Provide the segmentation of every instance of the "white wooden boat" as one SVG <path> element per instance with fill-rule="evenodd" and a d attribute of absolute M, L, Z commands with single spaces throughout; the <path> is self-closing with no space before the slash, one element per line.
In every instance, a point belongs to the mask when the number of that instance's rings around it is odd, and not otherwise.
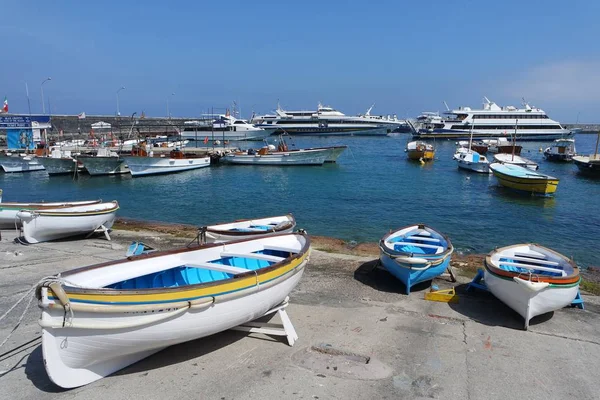
<path fill-rule="evenodd" d="M 505 153 L 499 153 L 494 155 L 494 161 L 501 164 L 510 164 L 515 165 L 536 171 L 539 167 L 538 164 L 531 160 L 521 156 Z"/>
<path fill-rule="evenodd" d="M 44 365 L 50 379 L 60 387 L 69 388 L 85 385 L 115 372 L 171 345 L 197 339 L 230 329 L 258 318 L 285 300 L 300 279 L 309 259 L 310 241 L 307 234 L 295 233 L 263 238 L 157 252 L 86 267 L 63 273 L 54 281 L 50 280 L 39 286 L 37 292 L 41 309 L 42 345 Z"/>
<path fill-rule="evenodd" d="M 292 233 L 297 224 L 292 214 L 287 215 L 255 219 L 240 220 L 230 223 L 219 224 L 202 227 L 200 231 L 203 241 L 207 243 L 216 243 L 234 240 L 257 238 L 282 233 Z"/>
<path fill-rule="evenodd" d="M 0 166 L 6 173 L 23 172 L 30 172 L 35 171 L 44 170 L 44 166 L 39 163 L 36 158 L 31 155 L 14 153 L 16 154 L 7 153 L 3 154 L 0 154 Z"/>
<path fill-rule="evenodd" d="M 576 153 L 575 140 L 566 138 L 561 138 L 554 141 L 552 145 L 544 150 L 544 156 L 547 160 L 552 161 L 559 161 L 568 162 L 572 161 L 573 157 L 577 155 Z"/>
<path fill-rule="evenodd" d="M 60 208 L 67 208 L 86 205 L 97 204 L 101 203 L 101 200 L 80 201 L 70 202 L 48 202 L 28 203 L 6 202 L 2 202 L 2 190 L 0 190 L 0 229 L 14 229 L 20 227 L 20 221 L 17 217 L 17 213 L 22 210 L 46 210 Z"/>
<path fill-rule="evenodd" d="M 118 154 L 106 148 L 99 148 L 95 155 L 81 155 L 77 157 L 78 161 L 82 163 L 83 167 L 87 170 L 89 174 L 93 176 L 106 175 L 115 175 L 129 173 L 130 171 L 123 158 L 120 158 Z"/>
<path fill-rule="evenodd" d="M 185 153 L 177 149 L 172 151 L 168 155 L 157 155 L 150 151 L 147 154 L 144 150 L 140 155 L 126 156 L 122 157 L 129 168 L 132 176 L 134 177 L 152 175 L 173 173 L 206 167 L 210 166 L 210 157 L 206 156 L 199 156 L 195 154 Z"/>
<path fill-rule="evenodd" d="M 273 145 L 269 145 L 262 148 L 257 151 L 251 149 L 247 151 L 229 153 L 222 158 L 224 162 L 232 164 L 255 165 L 323 165 L 325 161 L 333 157 L 333 150 L 327 147 L 321 148 L 302 149 L 277 151 Z"/>
<path fill-rule="evenodd" d="M 100 228 L 109 229 L 113 226 L 116 213 L 119 208 L 118 201 L 51 209 L 44 209 L 22 210 L 16 213 L 21 225 L 21 232 L 22 238 L 28 243 L 37 243 L 91 233 Z"/>
<path fill-rule="evenodd" d="M 541 314 L 560 309 L 572 303 L 578 293 L 580 280 L 579 269 L 573 261 L 562 255 L 552 250 L 536 244 L 517 244 L 492 251 L 485 259 L 484 279 L 489 290 L 499 299 L 522 316 L 525 320 L 524 328 L 528 328 L 530 319 Z"/>

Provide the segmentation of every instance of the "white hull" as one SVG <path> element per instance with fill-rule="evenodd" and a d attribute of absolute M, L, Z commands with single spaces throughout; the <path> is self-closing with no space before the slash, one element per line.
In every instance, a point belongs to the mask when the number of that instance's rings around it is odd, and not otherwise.
<path fill-rule="evenodd" d="M 105 175 L 112 175 L 130 173 L 129 169 L 123 159 L 116 157 L 95 157 L 78 157 L 78 159 L 83 165 L 90 175 L 94 176 Z"/>
<path fill-rule="evenodd" d="M 106 376 L 169 346 L 218 333 L 259 318 L 272 308 L 281 303 L 298 283 L 303 273 L 304 264 L 290 277 L 285 276 L 273 284 L 261 285 L 257 292 L 256 286 L 238 293 L 231 299 L 218 300 L 208 308 L 188 311 L 175 317 L 138 327 L 121 329 L 110 329 L 44 328 L 42 336 L 43 356 L 46 370 L 51 380 L 62 388 L 70 388 L 84 385 Z M 93 313 L 77 312 L 75 317 L 78 323 L 104 324 L 116 322 L 122 324 L 132 323 L 138 325 L 143 318 L 151 320 L 155 315 L 140 316 L 129 313 Z M 42 323 L 53 324 L 61 324 L 65 315 L 62 311 L 45 309 L 42 313 Z"/>
<path fill-rule="evenodd" d="M 458 168 L 466 170 L 468 170 L 479 173 L 490 174 L 491 172 L 489 168 L 489 163 L 475 163 L 469 162 L 462 160 L 458 160 L 457 162 Z"/>
<path fill-rule="evenodd" d="M 36 159 L 31 157 L 23 157 L 16 155 L 12 156 L 0 155 L 0 166 L 6 173 L 23 172 L 29 172 L 41 170 L 44 170 L 44 166 L 38 163 Z"/>
<path fill-rule="evenodd" d="M 332 150 L 326 149 L 315 149 L 313 150 L 302 150 L 283 152 L 274 152 L 270 154 L 261 155 L 257 154 L 252 155 L 231 153 L 222 158 L 225 162 L 233 164 L 254 165 L 322 165 L 332 153 Z"/>
<path fill-rule="evenodd" d="M 270 135 L 271 132 L 261 129 L 256 130 L 228 131 L 184 131 L 180 133 L 181 137 L 189 140 L 202 141 L 208 137 L 208 140 L 212 142 L 217 140 L 240 141 L 251 141 L 262 140 Z"/>
<path fill-rule="evenodd" d="M 385 136 L 392 132 L 393 128 L 382 126 L 375 127 L 372 125 L 366 125 L 359 127 L 353 124 L 330 124 L 326 127 L 318 123 L 307 123 L 303 124 L 265 125 L 260 126 L 271 133 L 278 133 L 282 132 L 296 136 Z"/>
<path fill-rule="evenodd" d="M 21 236 L 29 243 L 37 243 L 60 239 L 79 235 L 88 234 L 103 226 L 108 229 L 112 227 L 118 206 L 112 212 L 104 213 L 90 214 L 80 213 L 80 210 L 96 210 L 103 211 L 108 207 L 113 207 L 113 203 L 104 203 L 96 205 L 83 206 L 60 209 L 56 209 L 47 212 L 25 211 L 18 211 L 17 216 L 21 224 Z"/>
<path fill-rule="evenodd" d="M 54 207 L 77 206 L 95 204 L 102 202 L 99 200 L 93 200 L 91 201 L 69 202 L 30 203 L 0 203 L 0 229 L 14 229 L 21 226 L 20 220 L 17 218 L 17 214 L 20 210 L 29 209 L 34 209 L 38 207 Z"/>
<path fill-rule="evenodd" d="M 174 159 L 166 157 L 147 157 L 125 156 L 124 159 L 130 170 L 132 177 L 159 174 L 165 174 L 207 167 L 210 165 L 210 157 L 196 158 Z"/>
<path fill-rule="evenodd" d="M 74 173 L 77 167 L 77 161 L 72 158 L 63 158 L 41 157 L 36 157 L 36 161 L 43 166 L 46 171 L 49 175 L 72 174 Z"/>
<path fill-rule="evenodd" d="M 525 320 L 525 329 L 529 324 L 529 320 L 533 317 L 557 310 L 570 305 L 575 298 L 579 289 L 579 285 L 564 288 L 549 286 L 537 291 L 533 291 L 529 289 L 524 285 L 516 282 L 515 280 L 503 279 L 490 273 L 486 268 L 484 277 L 487 287 L 496 297 L 522 316 Z"/>
<path fill-rule="evenodd" d="M 494 154 L 494 160 L 499 163 L 504 164 L 509 164 L 516 165 L 522 167 L 527 168 L 534 171 L 538 169 L 538 164 L 526 158 L 516 155 L 509 154 L 505 153 Z"/>
<path fill-rule="evenodd" d="M 214 225 L 205 227 L 205 237 L 204 241 L 207 243 L 218 243 L 236 240 L 260 238 L 282 233 L 292 233 L 296 225 L 294 217 L 290 214 L 287 215 L 248 220 L 244 220 L 230 223 Z M 270 226 L 272 230 L 256 229 L 252 229 L 252 226 Z M 233 229 L 238 229 L 237 234 L 226 232 Z M 244 234 L 243 230 L 249 230 L 253 233 Z M 280 229 L 288 226 L 290 226 L 286 229 Z"/>

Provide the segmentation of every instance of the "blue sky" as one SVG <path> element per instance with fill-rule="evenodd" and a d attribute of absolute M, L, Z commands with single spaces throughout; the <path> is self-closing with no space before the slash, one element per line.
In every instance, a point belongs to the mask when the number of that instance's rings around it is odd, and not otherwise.
<path fill-rule="evenodd" d="M 570 122 L 600 122 L 600 2 L 594 1 L 391 1 L 243 1 L 213 2 L 185 1 L 110 1 L 88 2 L 3 0 L 1 5 L 0 98 L 8 96 L 11 112 L 28 112 L 24 82 L 28 82 L 33 113 L 41 111 L 40 83 L 49 75 L 53 79 L 43 85 L 53 113 L 115 114 L 117 89 L 125 85 L 119 96 L 121 114 L 142 113 L 155 116 L 166 115 L 167 99 L 173 116 L 196 116 L 212 107 L 223 108 L 237 100 L 245 117 L 253 110 L 263 114 L 275 108 L 278 100 L 286 109 L 314 108 L 319 100 L 349 114 L 363 112 L 374 102 L 374 112 L 414 117 L 422 111 L 442 111 L 444 99 L 451 107 L 466 106 L 479 107 L 484 95 L 502 105 L 518 105 L 522 97 L 547 111 L 554 119 Z"/>

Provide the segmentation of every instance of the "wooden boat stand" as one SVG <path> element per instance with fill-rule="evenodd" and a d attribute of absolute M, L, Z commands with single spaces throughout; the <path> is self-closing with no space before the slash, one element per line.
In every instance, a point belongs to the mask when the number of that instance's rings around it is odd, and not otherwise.
<path fill-rule="evenodd" d="M 476 275 L 471 282 L 467 285 L 466 292 L 470 292 L 474 288 L 479 289 L 483 291 L 489 292 L 489 291 L 485 283 L 484 274 L 483 270 L 479 269 Z M 578 289 L 577 295 L 571 304 L 571 307 L 576 307 L 580 309 L 584 309 L 584 301 Z"/>
<path fill-rule="evenodd" d="M 285 310 L 289 303 L 289 296 L 284 301 L 267 312 L 260 318 L 277 312 L 282 322 L 281 324 L 252 321 L 242 325 L 237 326 L 230 329 L 233 330 L 254 333 L 260 333 L 273 336 L 286 336 L 289 346 L 293 346 L 296 340 L 298 340 L 298 336 L 290 319 Z"/>
<path fill-rule="evenodd" d="M 95 230 L 89 233 L 86 237 L 86 239 L 92 236 L 93 234 L 98 233 L 103 233 L 107 240 L 110 241 L 111 241 L 111 239 L 109 235 L 109 229 L 107 228 L 102 224 Z"/>

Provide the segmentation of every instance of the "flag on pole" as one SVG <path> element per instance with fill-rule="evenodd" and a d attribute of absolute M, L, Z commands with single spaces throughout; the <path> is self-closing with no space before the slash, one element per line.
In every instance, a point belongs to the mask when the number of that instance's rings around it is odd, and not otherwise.
<path fill-rule="evenodd" d="M 202 143 L 207 144 L 209 140 L 207 135 Z"/>
<path fill-rule="evenodd" d="M 4 100 L 3 107 L 2 111 L 5 113 L 8 113 L 9 110 L 7 97 L 5 96 Z"/>
<path fill-rule="evenodd" d="M 81 112 L 83 113 L 78 114 L 78 119 L 85 119 L 86 117 L 86 116 L 85 112 Z"/>

